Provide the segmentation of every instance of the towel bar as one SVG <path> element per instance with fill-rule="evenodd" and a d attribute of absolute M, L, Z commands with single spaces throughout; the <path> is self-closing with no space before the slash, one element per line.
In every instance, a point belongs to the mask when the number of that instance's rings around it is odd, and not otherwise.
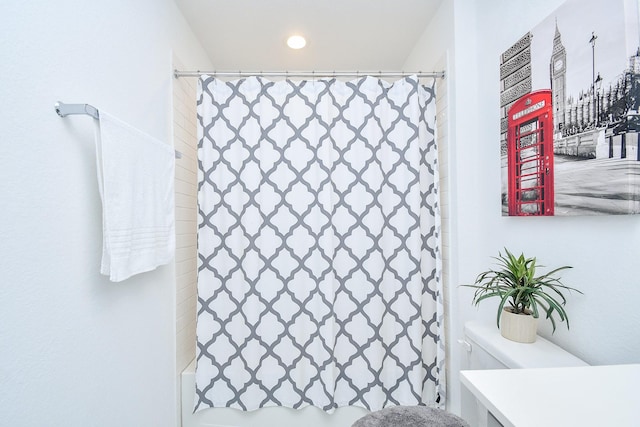
<path fill-rule="evenodd" d="M 95 119 L 99 119 L 99 113 L 98 109 L 88 104 L 66 104 L 62 102 L 58 101 L 54 105 L 56 113 L 61 117 L 65 117 L 68 115 L 74 115 L 78 114 L 85 115 L 89 115 Z M 182 153 L 176 150 L 175 151 L 175 159 L 182 159 Z"/>

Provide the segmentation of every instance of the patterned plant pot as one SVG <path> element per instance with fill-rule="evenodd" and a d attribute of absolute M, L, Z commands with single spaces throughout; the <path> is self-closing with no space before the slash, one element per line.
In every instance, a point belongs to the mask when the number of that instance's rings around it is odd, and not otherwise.
<path fill-rule="evenodd" d="M 537 335 L 537 320 L 531 313 L 523 314 L 516 314 L 512 312 L 510 308 L 504 308 L 500 321 L 500 327 L 501 335 L 506 338 L 513 341 L 523 343 L 531 343 L 535 342 Z"/>

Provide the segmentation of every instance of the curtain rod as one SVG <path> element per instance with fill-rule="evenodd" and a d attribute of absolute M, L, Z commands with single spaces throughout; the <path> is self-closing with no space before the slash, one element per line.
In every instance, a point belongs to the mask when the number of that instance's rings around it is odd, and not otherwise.
<path fill-rule="evenodd" d="M 203 75 L 209 75 L 217 77 L 249 77 L 253 76 L 272 77 L 308 77 L 312 78 L 333 77 L 362 77 L 366 76 L 381 77 L 405 77 L 415 75 L 419 78 L 427 77 L 436 78 L 445 78 L 445 71 L 424 72 L 420 71 L 415 72 L 395 71 L 243 71 L 181 71 L 176 69 L 174 72 L 174 78 L 187 77 L 199 77 Z"/>

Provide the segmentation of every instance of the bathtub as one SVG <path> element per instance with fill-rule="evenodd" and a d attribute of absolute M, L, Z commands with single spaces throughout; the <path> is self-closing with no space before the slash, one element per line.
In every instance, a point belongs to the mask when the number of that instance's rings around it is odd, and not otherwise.
<path fill-rule="evenodd" d="M 348 407 L 338 408 L 331 415 L 315 407 L 309 407 L 299 410 L 294 410 L 289 408 L 275 407 L 265 408 L 249 412 L 226 408 L 213 408 L 202 410 L 195 414 L 193 412 L 195 393 L 195 360 L 181 373 L 181 387 L 182 427 L 315 427 L 349 427 L 358 419 L 368 413 L 366 409 L 358 407 Z"/>

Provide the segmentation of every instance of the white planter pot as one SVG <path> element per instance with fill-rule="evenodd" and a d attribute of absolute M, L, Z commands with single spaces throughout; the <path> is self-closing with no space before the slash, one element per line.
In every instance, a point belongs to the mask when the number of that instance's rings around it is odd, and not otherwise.
<path fill-rule="evenodd" d="M 531 343 L 535 342 L 537 335 L 537 319 L 530 314 L 515 314 L 510 311 L 510 309 L 505 308 L 501 316 L 500 323 L 500 327 L 501 335 L 506 338 L 513 341 L 523 343 Z"/>

